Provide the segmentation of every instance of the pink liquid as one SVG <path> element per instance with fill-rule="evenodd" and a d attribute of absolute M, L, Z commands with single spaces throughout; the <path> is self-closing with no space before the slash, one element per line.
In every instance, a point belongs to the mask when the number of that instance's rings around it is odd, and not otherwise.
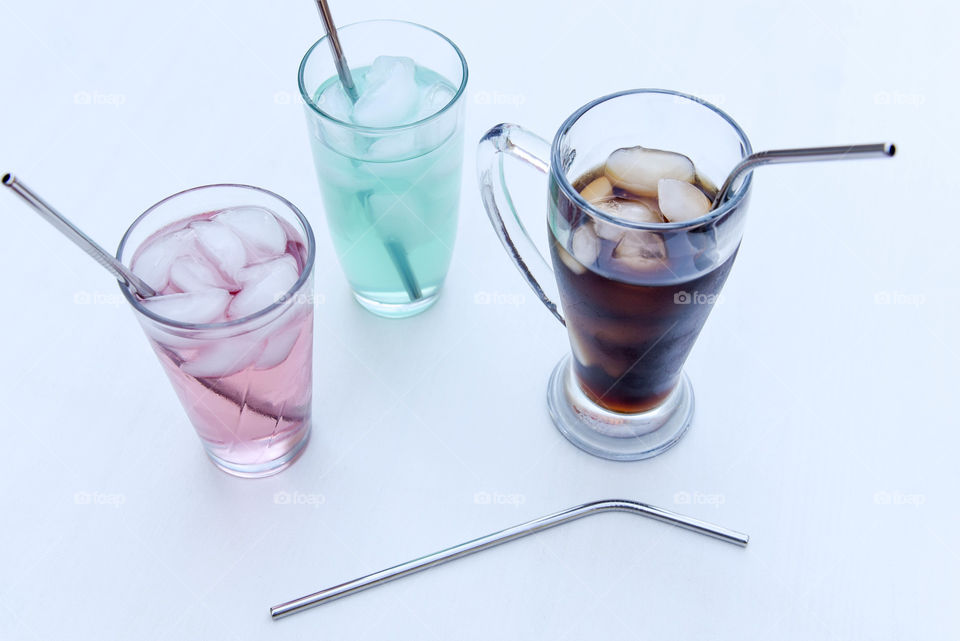
<path fill-rule="evenodd" d="M 180 329 L 140 315 L 141 322 L 183 406 L 213 461 L 224 470 L 240 476 L 262 476 L 282 470 L 294 460 L 308 440 L 311 421 L 313 309 L 309 297 L 303 295 L 313 291 L 310 279 L 295 296 L 261 318 L 244 321 L 233 327 L 214 329 Z M 186 290 L 213 293 L 216 300 L 225 299 L 224 309 L 208 320 L 196 321 L 196 309 L 187 307 L 180 318 L 160 299 L 151 299 L 143 305 L 162 316 L 189 322 L 215 323 L 239 319 L 232 311 L 242 292 L 264 284 L 241 278 L 274 261 L 295 261 L 297 278 L 303 271 L 307 252 L 302 238 L 288 223 L 276 218 L 287 240 L 272 251 L 247 241 L 243 234 L 236 234 L 243 242 L 245 257 L 242 269 L 225 270 L 218 262 L 222 257 L 193 236 L 191 224 L 212 220 L 219 211 L 183 219 L 156 232 L 139 247 L 132 261 L 134 272 L 151 274 L 160 296 L 182 294 L 186 291 L 173 280 L 162 285 L 165 261 L 158 270 L 139 263 L 151 246 L 158 247 L 176 233 L 186 242 L 168 245 L 183 260 L 198 262 L 206 275 L 213 274 L 220 288 Z M 292 270 L 287 280 L 271 281 L 283 290 L 272 292 L 271 302 L 289 291 Z"/>

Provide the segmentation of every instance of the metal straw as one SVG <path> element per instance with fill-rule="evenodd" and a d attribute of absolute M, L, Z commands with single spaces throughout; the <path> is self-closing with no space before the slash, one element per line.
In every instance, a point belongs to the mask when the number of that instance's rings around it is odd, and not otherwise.
<path fill-rule="evenodd" d="M 317 7 L 320 14 L 340 81 L 347 95 L 354 104 L 358 101 L 359 95 L 339 39 L 335 24 L 327 0 L 317 0 Z M 381 239 L 390 259 L 398 273 L 411 302 L 422 298 L 422 292 L 414 274 L 407 255 L 401 243 L 391 239 Z M 358 197 L 369 221 L 372 226 L 376 227 L 376 222 L 371 212 L 367 206 L 367 198 L 362 191 Z"/>
<path fill-rule="evenodd" d="M 353 103 L 357 102 L 359 96 L 345 56 L 339 41 L 338 35 L 327 0 L 317 0 L 317 7 L 322 19 L 339 78 L 346 93 Z"/>
<path fill-rule="evenodd" d="M 118 279 L 132 289 L 138 295 L 143 298 L 147 298 L 157 295 L 153 289 L 83 232 L 30 189 L 21 181 L 8 172 L 2 178 L 2 184 L 8 187 L 34 209 L 44 218 Z"/>
<path fill-rule="evenodd" d="M 777 164 L 835 160 L 850 160 L 870 158 L 882 158 L 894 156 L 896 149 L 893 143 L 877 143 L 872 144 L 826 147 L 819 147 L 771 150 L 754 153 L 741 161 L 729 174 L 713 201 L 713 209 L 722 203 L 738 177 L 758 166 L 769 164 Z"/>
<path fill-rule="evenodd" d="M 748 535 L 731 530 L 647 504 L 629 500 L 609 499 L 584 504 L 545 516 L 415 559 L 270 608 L 271 618 L 278 619 L 415 573 L 463 557 L 591 515 L 607 512 L 625 512 L 654 519 L 745 548 L 749 540 Z"/>
<path fill-rule="evenodd" d="M 418 283 L 409 265 L 405 251 L 401 243 L 395 240 L 388 240 L 383 242 L 391 260 L 395 265 L 400 276 L 404 287 L 411 301 L 415 301 L 421 299 L 423 295 Z"/>
<path fill-rule="evenodd" d="M 399 275 L 404 288 L 411 301 L 416 301 L 422 299 L 422 291 L 413 272 L 402 244 L 398 240 L 384 238 L 382 231 L 377 227 L 373 212 L 369 205 L 369 199 L 373 192 L 367 189 L 357 194 L 361 207 L 368 222 L 380 239 L 391 261 Z"/>

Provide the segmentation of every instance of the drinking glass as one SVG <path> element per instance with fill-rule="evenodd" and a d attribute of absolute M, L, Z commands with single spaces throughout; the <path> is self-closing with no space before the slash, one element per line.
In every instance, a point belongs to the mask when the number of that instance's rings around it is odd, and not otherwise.
<path fill-rule="evenodd" d="M 326 36 L 320 39 L 307 52 L 300 65 L 298 81 L 305 108 L 310 141 L 327 220 L 338 259 L 358 302 L 372 313 L 397 319 L 422 312 L 436 301 L 449 268 L 456 232 L 462 168 L 464 93 L 468 76 L 467 64 L 460 50 L 447 37 L 427 27 L 403 21 L 377 20 L 342 26 L 337 31 L 355 78 L 362 78 L 378 56 L 405 56 L 417 62 L 417 80 L 431 87 L 432 107 L 409 124 L 378 127 L 364 126 L 334 116 L 333 99 L 323 92 L 339 81 Z"/>
<path fill-rule="evenodd" d="M 314 236 L 308 221 L 292 203 L 270 191 L 246 185 L 223 184 L 203 186 L 177 193 L 155 204 L 137 218 L 123 236 L 116 257 L 129 267 L 143 243 L 169 226 L 198 215 L 239 207 L 261 207 L 275 214 L 281 222 L 299 264 L 300 276 L 289 290 L 270 293 L 274 302 L 239 319 L 213 323 L 186 323 L 158 315 L 124 285 L 120 289 L 132 308 L 212 462 L 224 471 L 239 477 L 255 478 L 275 474 L 292 464 L 306 447 L 311 430 Z"/>

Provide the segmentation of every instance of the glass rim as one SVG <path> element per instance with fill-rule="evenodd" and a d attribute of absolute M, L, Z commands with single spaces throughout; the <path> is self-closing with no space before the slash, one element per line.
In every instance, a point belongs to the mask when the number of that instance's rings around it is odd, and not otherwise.
<path fill-rule="evenodd" d="M 217 183 L 194 187 L 180 191 L 166 197 L 149 207 L 132 222 L 124 234 L 117 249 L 116 258 L 122 262 L 122 255 L 131 234 L 138 224 L 159 207 L 176 198 L 194 192 L 217 188 L 224 188 L 257 191 L 279 201 L 293 211 L 303 227 L 307 249 L 307 257 L 298 279 L 285 294 L 269 305 L 257 311 L 237 319 L 213 323 L 190 323 L 168 318 L 155 313 L 145 307 L 141 302 L 124 283 L 118 282 L 121 291 L 132 307 L 139 313 L 166 326 L 190 330 L 210 330 L 236 327 L 265 316 L 292 299 L 312 275 L 316 251 L 315 240 L 312 228 L 304 215 L 292 202 L 270 190 L 250 185 L 235 183 Z"/>
<path fill-rule="evenodd" d="M 748 172 L 739 189 L 720 206 L 699 217 L 688 221 L 660 223 L 642 223 L 615 217 L 594 207 L 579 194 L 561 170 L 560 143 L 582 116 L 595 107 L 607 101 L 630 95 L 643 94 L 657 94 L 671 96 L 693 102 L 713 112 L 729 124 L 739 138 L 743 148 L 742 159 L 753 153 L 752 146 L 744 131 L 736 121 L 720 108 L 707 101 L 692 95 L 668 89 L 641 88 L 616 92 L 598 98 L 582 106 L 567 118 L 560 127 L 552 143 L 550 169 L 551 173 L 568 198 L 595 217 L 610 223 L 629 228 L 647 231 L 672 231 L 692 228 L 721 218 L 740 205 L 749 191 L 752 181 L 752 171 Z"/>
<path fill-rule="evenodd" d="M 393 24 L 410 26 L 425 30 L 438 36 L 449 44 L 460 60 L 462 71 L 462 80 L 454 95 L 447 104 L 435 112 L 419 120 L 401 125 L 385 127 L 376 127 L 357 124 L 341 120 L 322 110 L 308 93 L 304 85 L 304 72 L 308 60 L 320 44 L 328 41 L 328 36 L 324 35 L 313 44 L 306 52 L 300 64 L 298 72 L 298 87 L 301 97 L 306 105 L 314 112 L 320 116 L 342 126 L 358 131 L 372 133 L 390 133 L 403 131 L 417 127 L 438 117 L 446 112 L 459 101 L 465 91 L 469 75 L 467 62 L 459 47 L 449 38 L 437 30 L 411 21 L 388 19 L 374 19 L 354 22 L 337 28 L 338 33 L 355 26 L 373 24 Z"/>

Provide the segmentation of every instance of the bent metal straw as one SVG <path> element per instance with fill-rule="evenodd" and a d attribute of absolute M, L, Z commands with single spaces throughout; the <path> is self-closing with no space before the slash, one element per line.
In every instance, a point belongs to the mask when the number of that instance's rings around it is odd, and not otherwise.
<path fill-rule="evenodd" d="M 714 209 L 722 203 L 738 177 L 758 166 L 769 164 L 779 164 L 837 160 L 853 160 L 869 158 L 887 158 L 895 156 L 896 148 L 892 143 L 869 144 L 827 147 L 796 148 L 764 151 L 753 153 L 735 166 L 722 185 L 712 203 Z"/>
<path fill-rule="evenodd" d="M 742 547 L 748 544 L 749 536 L 744 534 L 647 504 L 629 500 L 607 499 L 579 505 L 514 526 L 335 586 L 269 608 L 271 617 L 275 620 L 433 567 L 466 556 L 585 517 L 606 512 L 624 512 L 653 519 Z"/>

